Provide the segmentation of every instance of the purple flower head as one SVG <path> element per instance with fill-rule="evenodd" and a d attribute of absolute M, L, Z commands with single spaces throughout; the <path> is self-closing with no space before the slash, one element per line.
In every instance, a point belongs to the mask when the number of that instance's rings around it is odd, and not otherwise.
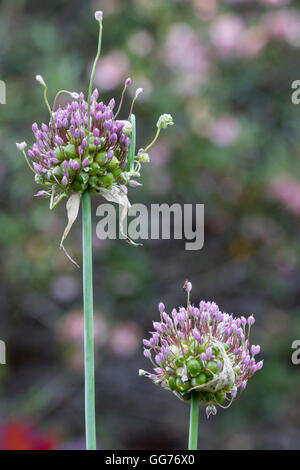
<path fill-rule="evenodd" d="M 189 303 L 189 295 L 191 291 L 191 283 L 186 282 L 184 287 L 187 293 L 188 308 L 181 307 L 172 310 L 170 316 L 165 310 L 165 305 L 161 302 L 158 308 L 162 322 L 153 322 L 154 332 L 149 340 L 143 340 L 143 345 L 147 347 L 147 357 L 159 365 L 159 370 L 154 367 L 154 373 L 145 372 L 144 374 L 156 384 L 177 394 L 175 395 L 185 401 L 189 401 L 191 390 L 199 390 L 199 400 L 205 404 L 207 415 L 216 414 L 217 406 L 230 405 L 246 387 L 249 379 L 263 367 L 263 361 L 256 363 L 254 356 L 260 352 L 260 346 L 250 345 L 249 340 L 250 330 L 255 321 L 252 315 L 245 321 L 245 317 L 236 318 L 232 315 L 220 311 L 218 305 L 213 302 L 200 301 L 199 310 Z"/>

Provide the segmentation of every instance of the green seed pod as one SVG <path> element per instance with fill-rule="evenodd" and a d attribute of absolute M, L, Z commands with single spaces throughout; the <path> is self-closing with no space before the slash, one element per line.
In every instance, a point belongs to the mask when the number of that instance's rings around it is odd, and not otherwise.
<path fill-rule="evenodd" d="M 74 144 L 69 144 L 64 147 L 63 148 L 64 153 L 67 158 L 72 158 L 72 159 L 77 157 L 76 150 L 76 148 Z"/>
<path fill-rule="evenodd" d="M 196 359 L 190 359 L 187 363 L 187 368 L 189 372 L 192 377 L 196 377 L 201 371 L 201 367 L 199 363 Z"/>
<path fill-rule="evenodd" d="M 205 374 L 204 373 L 200 373 L 197 377 L 192 378 L 192 380 L 191 382 L 193 387 L 205 384 L 207 380 L 207 378 Z"/>
<path fill-rule="evenodd" d="M 176 376 L 180 378 L 181 378 L 184 373 L 184 368 L 182 367 L 180 367 L 176 369 Z"/>
<path fill-rule="evenodd" d="M 87 183 L 81 183 L 77 180 L 75 180 L 72 184 L 72 190 L 76 192 L 82 192 L 86 189 L 87 185 Z"/>
<path fill-rule="evenodd" d="M 106 152 L 98 152 L 95 158 L 95 162 L 97 163 L 101 166 L 105 166 L 107 162 Z"/>
<path fill-rule="evenodd" d="M 242 372 L 240 367 L 239 366 L 235 366 L 233 370 L 234 370 L 234 372 L 238 375 L 242 374 L 240 373 Z"/>
<path fill-rule="evenodd" d="M 222 404 L 226 398 L 226 392 L 224 391 L 219 391 L 215 393 L 215 397 L 217 402 L 220 404 Z"/>
<path fill-rule="evenodd" d="M 88 182 L 91 187 L 99 186 L 99 180 L 97 176 L 90 176 Z"/>
<path fill-rule="evenodd" d="M 176 388 L 176 378 L 173 376 L 169 376 L 168 380 L 168 384 L 171 391 L 175 390 Z"/>
<path fill-rule="evenodd" d="M 217 363 L 216 361 L 208 361 L 207 366 L 207 367 L 212 373 L 216 374 L 218 372 L 218 368 Z"/>
<path fill-rule="evenodd" d="M 118 167 L 119 168 L 116 168 L 113 172 L 114 177 L 117 178 L 121 175 L 123 171 L 122 168 Z"/>
<path fill-rule="evenodd" d="M 106 175 L 102 176 L 99 177 L 99 180 L 102 186 L 107 187 L 107 186 L 111 186 L 114 181 L 114 175 L 113 177 L 112 173 L 107 173 Z"/>
<path fill-rule="evenodd" d="M 94 154 L 96 150 L 96 146 L 93 144 L 89 144 L 88 148 L 89 154 Z"/>
<path fill-rule="evenodd" d="M 175 366 L 178 367 L 182 367 L 184 363 L 184 361 L 183 357 L 177 357 L 174 361 Z"/>
<path fill-rule="evenodd" d="M 82 171 L 77 175 L 76 180 L 79 181 L 81 183 L 86 184 L 88 182 L 89 176 L 86 172 Z"/>
<path fill-rule="evenodd" d="M 98 163 L 94 162 L 92 164 L 91 162 L 89 174 L 92 176 L 94 176 L 98 174 L 100 167 Z"/>
<path fill-rule="evenodd" d="M 107 167 L 109 171 L 113 172 L 119 165 L 119 161 L 114 155 L 113 157 L 110 161 Z"/>
<path fill-rule="evenodd" d="M 178 391 L 183 392 L 187 391 L 191 386 L 190 382 L 189 381 L 185 382 L 181 382 L 183 381 L 179 378 L 177 378 L 176 381 L 176 386 Z"/>

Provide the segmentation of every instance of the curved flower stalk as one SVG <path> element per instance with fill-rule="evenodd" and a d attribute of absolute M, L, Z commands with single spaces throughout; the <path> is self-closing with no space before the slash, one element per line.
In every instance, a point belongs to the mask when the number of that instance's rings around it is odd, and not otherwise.
<path fill-rule="evenodd" d="M 61 89 L 57 94 L 51 109 L 47 96 L 47 86 L 45 81 L 39 74 L 36 78 L 44 90 L 44 100 L 49 113 L 49 121 L 40 125 L 36 123 L 32 125 L 35 141 L 28 151 L 26 142 L 16 143 L 17 148 L 23 153 L 27 164 L 33 173 L 37 183 L 43 185 L 44 189 L 37 192 L 36 196 L 50 198 L 50 209 L 53 210 L 63 198 L 68 198 L 67 203 L 68 222 L 62 237 L 60 246 L 72 262 L 76 264 L 65 249 L 63 243 L 77 217 L 82 197 L 82 226 L 84 325 L 85 400 L 86 447 L 89 451 L 96 448 L 94 358 L 93 306 L 92 249 L 91 194 L 103 196 L 107 200 L 118 203 L 123 207 L 120 219 L 120 227 L 122 235 L 122 222 L 130 206 L 127 196 L 127 186 L 137 187 L 141 185 L 135 180 L 140 176 L 141 164 L 150 160 L 147 152 L 155 142 L 161 129 L 173 124 L 172 116 L 163 114 L 158 120 L 155 138 L 145 149 L 135 152 L 136 132 L 135 117 L 133 113 L 134 103 L 143 90 L 138 89 L 132 102 L 127 121 L 117 119 L 122 107 L 125 91 L 131 83 L 130 77 L 125 82 L 119 105 L 115 113 L 115 100 L 111 99 L 107 105 L 99 99 L 99 91 L 93 88 L 93 84 L 96 66 L 101 50 L 103 13 L 99 11 L 94 14 L 99 26 L 98 47 L 91 74 L 87 100 L 84 99 L 84 94 Z M 57 105 L 59 97 L 63 92 L 73 99 L 70 103 L 64 106 Z M 129 238 L 125 236 L 128 242 L 134 244 Z"/>
<path fill-rule="evenodd" d="M 254 316 L 236 318 L 231 315 L 220 311 L 218 305 L 213 302 L 201 301 L 198 308 L 190 304 L 190 294 L 192 287 L 191 282 L 186 282 L 184 288 L 187 293 L 187 307 L 172 310 L 171 315 L 167 314 L 163 303 L 159 303 L 160 322 L 153 322 L 154 330 L 151 334 L 150 339 L 144 339 L 144 356 L 150 360 L 154 368 L 153 372 L 139 371 L 140 375 L 148 377 L 156 384 L 172 392 L 180 399 L 187 402 L 191 402 L 191 431 L 197 434 L 198 426 L 199 401 L 206 405 L 206 417 L 217 414 L 217 406 L 227 409 L 246 387 L 249 379 L 259 370 L 263 367 L 263 361 L 256 362 L 255 356 L 260 353 L 260 346 L 250 346 L 250 330 L 255 321 Z"/>

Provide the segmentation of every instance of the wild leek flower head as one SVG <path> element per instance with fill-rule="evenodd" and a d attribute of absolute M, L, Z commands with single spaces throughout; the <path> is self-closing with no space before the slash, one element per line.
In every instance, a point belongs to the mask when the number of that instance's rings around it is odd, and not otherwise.
<path fill-rule="evenodd" d="M 83 93 L 79 93 L 79 98 L 53 112 L 53 122 L 51 118 L 47 125 L 43 124 L 39 127 L 35 122 L 32 127 L 35 142 L 27 153 L 36 174 L 35 179 L 37 183 L 55 185 L 59 189 L 75 192 L 82 192 L 89 188 L 96 193 L 98 187 L 111 188 L 113 184 L 126 184 L 126 174 L 128 151 L 130 142 L 128 129 L 132 129 L 130 122 L 114 120 L 114 100 L 107 105 L 97 100 L 99 94 L 96 88 L 91 96 L 91 125 L 89 131 L 87 127 L 88 119 L 88 103 L 84 99 Z"/>
<path fill-rule="evenodd" d="M 92 92 L 96 64 L 100 56 L 102 32 L 102 23 L 103 15 L 102 11 L 95 11 L 95 18 L 99 24 L 99 33 L 98 50 L 92 71 L 88 96 L 86 101 L 83 93 L 72 92 L 65 90 L 60 90 L 57 94 L 51 108 L 47 98 L 47 83 L 41 75 L 37 75 L 36 80 L 44 89 L 44 98 L 49 114 L 49 121 L 40 125 L 35 122 L 32 126 L 35 142 L 25 153 L 26 142 L 17 144 L 17 148 L 22 152 L 28 165 L 35 174 L 35 181 L 45 186 L 47 190 L 40 191 L 35 195 L 43 197 L 51 197 L 50 208 L 54 208 L 61 199 L 73 193 L 82 193 L 87 190 L 95 194 L 100 194 L 107 198 L 108 191 L 119 194 L 127 194 L 126 185 L 137 186 L 135 178 L 140 177 L 141 162 L 149 162 L 149 155 L 143 151 L 135 155 L 135 119 L 133 113 L 134 102 L 143 91 L 142 87 L 137 89 L 130 108 L 127 120 L 121 120 L 117 119 L 121 110 L 126 90 L 131 84 L 131 78 L 126 78 L 120 101 L 117 110 L 114 97 L 106 105 L 99 97 L 99 93 L 97 89 Z M 58 98 L 63 93 L 68 94 L 73 101 L 63 106 L 57 106 Z M 146 148 L 147 150 L 156 142 L 157 134 L 155 138 Z M 165 116 L 170 116 L 165 114 L 158 119 L 165 123 Z M 163 123 L 160 128 L 166 127 Z"/>
<path fill-rule="evenodd" d="M 250 346 L 250 330 L 255 321 L 254 316 L 244 317 L 236 317 L 220 311 L 218 305 L 213 302 L 201 301 L 198 308 L 190 304 L 190 293 L 192 286 L 191 282 L 186 282 L 184 288 L 187 293 L 187 307 L 172 310 L 171 314 L 166 313 L 164 303 L 159 304 L 160 321 L 153 322 L 153 331 L 150 338 L 143 340 L 145 357 L 149 358 L 154 368 L 153 372 L 139 371 L 139 375 L 144 375 L 151 379 L 153 383 L 173 392 L 177 397 L 185 401 L 189 401 L 193 390 L 198 392 L 199 400 L 206 405 L 206 411 L 207 417 L 217 412 L 216 406 L 227 408 L 246 387 L 248 381 L 255 373 L 263 367 L 263 361 L 256 362 L 255 356 L 260 353 L 260 346 Z"/>

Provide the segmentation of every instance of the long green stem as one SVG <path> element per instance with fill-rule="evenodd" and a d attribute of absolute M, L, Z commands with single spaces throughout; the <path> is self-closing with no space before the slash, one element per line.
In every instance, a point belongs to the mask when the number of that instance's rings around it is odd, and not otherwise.
<path fill-rule="evenodd" d="M 198 392 L 194 391 L 191 392 L 190 414 L 189 436 L 189 445 L 188 449 L 191 450 L 197 450 L 198 438 L 199 413 L 199 397 Z"/>
<path fill-rule="evenodd" d="M 91 210 L 91 197 L 89 192 L 85 191 L 82 198 L 82 235 L 83 257 L 83 284 L 84 306 L 84 353 L 85 375 L 85 415 L 86 437 L 86 450 L 96 450 L 96 435 L 95 412 L 95 389 L 94 356 L 94 336 L 93 313 L 93 285 L 92 262 L 92 233 Z"/>

